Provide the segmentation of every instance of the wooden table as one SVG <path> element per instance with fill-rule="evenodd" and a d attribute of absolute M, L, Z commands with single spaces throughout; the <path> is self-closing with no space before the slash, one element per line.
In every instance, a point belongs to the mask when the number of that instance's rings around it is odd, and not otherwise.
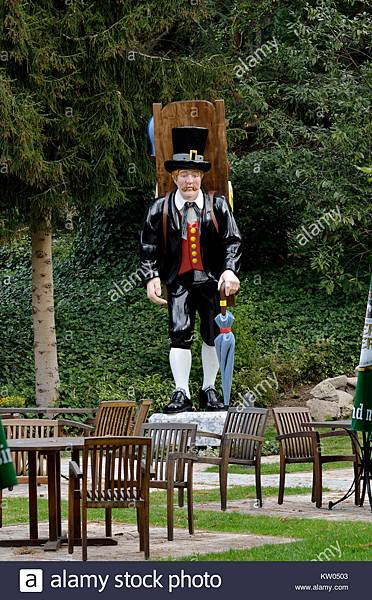
<path fill-rule="evenodd" d="M 66 536 L 62 534 L 61 519 L 61 489 L 60 456 L 61 451 L 70 451 L 72 460 L 79 464 L 79 452 L 84 448 L 84 437 L 57 437 L 53 438 L 11 439 L 7 441 L 9 449 L 13 452 L 22 451 L 27 451 L 28 455 L 29 518 L 29 538 L 12 540 L 0 540 L 0 547 L 21 546 L 35 546 L 44 545 L 44 551 L 56 551 L 61 544 L 67 542 Z M 47 539 L 39 538 L 38 531 L 37 496 L 37 456 L 39 452 L 46 454 L 47 460 L 48 494 L 48 507 L 49 535 Z M 76 520 L 74 527 L 77 537 L 75 545 L 81 544 L 80 503 L 78 499 L 75 509 Z M 116 541 L 109 538 L 94 538 L 87 541 L 91 545 L 117 545 Z"/>
<path fill-rule="evenodd" d="M 348 491 L 338 500 L 334 502 L 329 501 L 329 509 L 331 509 L 351 496 L 354 492 L 355 486 L 363 482 L 360 506 L 363 506 L 366 493 L 367 492 L 372 513 L 372 488 L 371 484 L 372 476 L 371 443 L 369 438 L 369 434 L 363 431 L 362 433 L 363 441 L 363 445 L 361 445 L 358 439 L 358 432 L 351 429 L 351 420 L 340 420 L 336 421 L 321 421 L 303 422 L 300 426 L 306 429 L 313 428 L 343 429 L 349 434 L 350 438 L 353 438 L 357 444 L 359 451 L 359 457 L 360 465 L 358 477 L 355 477 Z"/>

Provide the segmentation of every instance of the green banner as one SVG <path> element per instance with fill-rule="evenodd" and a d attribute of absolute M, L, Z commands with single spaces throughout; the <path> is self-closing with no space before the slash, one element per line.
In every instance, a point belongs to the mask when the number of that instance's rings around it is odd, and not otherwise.
<path fill-rule="evenodd" d="M 362 345 L 359 365 L 358 368 L 358 375 L 357 384 L 354 401 L 354 406 L 352 416 L 352 429 L 356 431 L 363 431 L 372 433 L 372 275 L 371 277 L 370 287 L 369 291 L 365 321 L 362 339 Z"/>
<path fill-rule="evenodd" d="M 0 489 L 3 489 L 11 487 L 17 484 L 16 474 L 14 466 L 12 460 L 11 454 L 8 448 L 4 429 L 0 418 Z"/>

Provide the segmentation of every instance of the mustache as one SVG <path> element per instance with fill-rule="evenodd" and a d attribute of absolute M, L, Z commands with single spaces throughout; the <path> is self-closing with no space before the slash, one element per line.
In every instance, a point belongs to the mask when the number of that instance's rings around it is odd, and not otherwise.
<path fill-rule="evenodd" d="M 181 187 L 181 191 L 187 191 L 189 186 L 185 185 Z M 199 188 L 194 185 L 192 185 L 192 191 L 197 191 L 198 189 Z"/>

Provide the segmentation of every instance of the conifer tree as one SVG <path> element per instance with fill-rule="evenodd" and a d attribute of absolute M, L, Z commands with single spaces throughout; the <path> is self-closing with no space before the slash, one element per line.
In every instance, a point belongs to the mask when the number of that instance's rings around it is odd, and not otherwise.
<path fill-rule="evenodd" d="M 54 310 L 52 259 L 52 238 L 53 222 L 62 209 L 71 207 L 85 213 L 98 204 L 106 206 L 125 201 L 127 187 L 134 187 L 128 173 L 135 171 L 138 190 L 151 170 L 144 151 L 145 124 L 150 114 L 152 101 L 202 96 L 212 93 L 213 81 L 220 78 L 218 62 L 208 68 L 193 57 L 192 45 L 198 43 L 188 36 L 186 23 L 200 8 L 187 1 L 142 2 L 117 0 L 112 2 L 73 0 L 42 0 L 26 2 L 19 0 L 3 0 L 0 9 L 0 213 L 3 232 L 9 234 L 25 224 L 30 228 L 32 244 L 32 300 L 36 386 L 36 404 L 41 405 L 53 404 L 57 400 L 59 380 Z M 181 53 L 178 46 L 184 38 L 185 43 Z M 179 61 L 171 60 L 176 52 Z"/>

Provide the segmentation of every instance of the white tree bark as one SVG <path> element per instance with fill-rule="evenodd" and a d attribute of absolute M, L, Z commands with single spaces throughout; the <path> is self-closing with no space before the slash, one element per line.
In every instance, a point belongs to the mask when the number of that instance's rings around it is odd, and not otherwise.
<path fill-rule="evenodd" d="M 52 253 L 52 241 L 50 215 L 38 213 L 33 215 L 33 226 L 31 231 L 32 245 L 32 304 L 34 339 L 35 380 L 36 406 L 53 406 L 58 398 L 59 377 L 55 323 Z"/>

